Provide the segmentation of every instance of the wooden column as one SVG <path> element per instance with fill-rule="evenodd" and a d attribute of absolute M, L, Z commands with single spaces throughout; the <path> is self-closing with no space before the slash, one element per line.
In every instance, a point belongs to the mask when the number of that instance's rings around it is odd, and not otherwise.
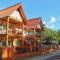
<path fill-rule="evenodd" d="M 32 45 L 30 45 L 30 52 L 32 52 Z"/>
<path fill-rule="evenodd" d="M 8 54 L 8 35 L 9 23 L 9 16 L 6 22 L 6 35 L 7 33 L 6 38 L 6 47 L 2 49 L 2 58 L 4 59 L 9 57 Z"/>
<path fill-rule="evenodd" d="M 9 17 L 8 17 L 7 21 L 7 25 L 6 34 L 7 32 L 6 41 L 6 45 L 8 48 L 8 37 L 9 31 L 8 33 L 9 25 Z"/>
<path fill-rule="evenodd" d="M 34 39 L 34 50 L 36 51 L 36 42 Z M 36 35 L 36 31 L 34 27 L 34 38 L 35 40 Z"/>
<path fill-rule="evenodd" d="M 36 35 L 35 33 L 36 31 L 34 27 L 34 37 Z"/>
<path fill-rule="evenodd" d="M 39 51 L 39 44 L 38 46 L 38 53 Z"/>
<path fill-rule="evenodd" d="M 24 35 L 23 37 L 24 26 L 22 26 L 22 49 L 24 46 Z"/>

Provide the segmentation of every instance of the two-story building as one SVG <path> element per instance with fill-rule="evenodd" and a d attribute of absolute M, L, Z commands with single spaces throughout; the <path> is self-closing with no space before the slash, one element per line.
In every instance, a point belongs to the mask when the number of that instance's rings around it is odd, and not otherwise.
<path fill-rule="evenodd" d="M 17 39 L 20 43 L 20 39 L 21 40 L 23 36 L 22 37 L 23 33 L 23 30 L 22 29 L 23 25 L 27 24 L 27 20 L 24 12 L 21 4 L 19 3 L 17 4 L 12 6 L 4 9 L 2 10 L 0 10 L 0 50 L 1 54 L 0 52 L 0 57 L 5 58 L 11 57 L 15 54 L 14 51 L 16 45 L 20 44 L 21 48 L 23 45 L 23 43 L 21 44 L 17 42 L 19 44 L 16 44 Z M 23 41 L 23 40 L 22 39 L 22 41 Z"/>

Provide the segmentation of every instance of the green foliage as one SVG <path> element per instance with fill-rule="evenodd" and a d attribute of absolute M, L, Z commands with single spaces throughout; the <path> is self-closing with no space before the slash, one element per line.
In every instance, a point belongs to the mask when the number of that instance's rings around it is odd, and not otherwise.
<path fill-rule="evenodd" d="M 55 41 L 59 41 L 60 39 L 60 30 L 59 32 L 51 29 L 45 27 L 44 29 L 45 29 L 42 35 L 43 39 L 48 38 L 46 37 L 51 37 L 51 39 Z"/>
<path fill-rule="evenodd" d="M 60 30 L 58 30 L 57 33 L 57 39 L 59 43 L 60 41 Z"/>

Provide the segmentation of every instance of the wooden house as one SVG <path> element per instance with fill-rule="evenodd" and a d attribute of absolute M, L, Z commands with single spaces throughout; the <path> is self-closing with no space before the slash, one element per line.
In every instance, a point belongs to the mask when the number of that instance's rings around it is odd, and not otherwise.
<path fill-rule="evenodd" d="M 14 53 L 15 41 L 18 40 L 20 41 L 22 37 L 22 32 L 24 31 L 21 30 L 23 26 L 23 25 L 27 24 L 27 20 L 23 9 L 21 4 L 19 3 L 17 4 L 12 6 L 4 9 L 2 10 L 0 10 L 0 48 L 1 54 L 0 52 L 0 57 L 5 58 L 12 57 Z M 22 42 L 22 44 L 23 44 L 23 43 Z M 22 46 L 22 45 L 21 44 L 21 46 Z"/>
<path fill-rule="evenodd" d="M 26 35 L 26 39 L 28 44 L 29 42 L 29 46 L 27 43 L 29 49 L 31 50 L 29 51 L 34 52 L 35 51 L 39 51 L 40 46 L 41 42 L 41 35 L 44 30 L 44 29 L 41 17 L 39 17 L 37 18 L 29 19 L 28 21 L 28 25 L 25 25 Z M 26 45 L 25 43 L 24 47 Z M 30 45 L 30 48 L 29 47 Z"/>

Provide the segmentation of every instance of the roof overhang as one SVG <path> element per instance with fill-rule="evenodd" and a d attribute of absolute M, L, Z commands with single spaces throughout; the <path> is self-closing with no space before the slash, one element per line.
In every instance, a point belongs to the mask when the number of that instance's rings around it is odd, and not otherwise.
<path fill-rule="evenodd" d="M 24 12 L 21 4 L 19 3 L 15 5 L 2 10 L 0 10 L 0 19 L 8 16 L 16 10 L 18 11 L 21 16 L 22 20 L 23 23 L 26 24 L 27 24 L 27 20 Z"/>

